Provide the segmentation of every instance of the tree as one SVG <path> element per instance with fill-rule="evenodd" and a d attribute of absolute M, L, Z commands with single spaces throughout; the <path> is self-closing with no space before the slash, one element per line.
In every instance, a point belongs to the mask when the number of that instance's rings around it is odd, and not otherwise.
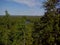
<path fill-rule="evenodd" d="M 59 30 L 59 17 L 58 16 L 59 16 L 59 13 L 57 13 L 57 8 L 56 8 L 56 5 L 58 4 L 58 0 L 48 0 L 45 2 L 44 7 L 45 7 L 46 11 L 45 15 L 41 18 L 42 19 L 42 23 L 44 23 L 41 25 L 46 24 L 46 26 L 44 27 L 44 29 L 43 29 L 45 32 L 44 32 L 44 35 L 45 36 L 43 40 L 45 40 L 43 43 L 47 45 L 48 44 L 48 45 L 58 45 L 58 43 L 57 42 L 58 40 L 57 39 L 59 36 L 58 36 L 59 33 L 58 33 L 58 30 Z M 46 38 L 46 35 L 47 35 L 47 38 Z M 46 44 L 46 43 L 48 43 Z M 60 31 L 59 32 L 60 32 Z M 49 33 L 48 32 L 49 32 Z M 48 34 L 48 35 L 47 35 Z"/>

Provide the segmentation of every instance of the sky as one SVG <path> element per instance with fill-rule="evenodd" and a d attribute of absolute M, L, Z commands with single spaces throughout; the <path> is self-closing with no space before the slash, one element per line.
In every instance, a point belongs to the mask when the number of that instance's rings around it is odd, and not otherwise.
<path fill-rule="evenodd" d="M 44 11 L 45 13 L 43 6 L 42 8 L 43 3 L 41 3 L 45 0 L 0 0 L 0 15 L 5 15 L 5 11 L 7 10 L 10 15 L 22 15 L 35 16 L 39 16 L 44 15 Z"/>

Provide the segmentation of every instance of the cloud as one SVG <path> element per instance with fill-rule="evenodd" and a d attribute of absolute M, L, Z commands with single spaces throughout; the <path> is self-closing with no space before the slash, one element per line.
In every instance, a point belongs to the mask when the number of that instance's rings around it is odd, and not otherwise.
<path fill-rule="evenodd" d="M 38 1 L 40 0 L 10 0 L 11 1 L 15 1 L 13 2 L 24 4 L 30 7 L 38 6 L 42 4 Z M 8 1 L 10 1 L 8 0 L 6 0 Z"/>
<path fill-rule="evenodd" d="M 16 15 L 23 15 L 28 16 L 26 15 L 31 16 L 39 16 L 44 14 L 43 11 L 45 10 L 41 9 L 41 10 L 30 9 L 28 10 L 23 11 L 17 10 L 13 11 L 9 14 Z M 13 12 L 13 13 L 12 14 L 12 12 Z"/>
<path fill-rule="evenodd" d="M 29 15 L 36 16 L 34 15 L 38 16 L 36 15 L 40 16 L 38 15 L 43 15 L 44 10 L 41 8 L 39 7 L 43 4 L 40 2 L 42 0 L 38 1 L 40 0 L 6 0 L 4 1 L 14 2 L 26 5 L 30 7 L 34 7 L 32 8 L 27 8 L 25 9 L 25 7 L 24 7 L 20 9 L 20 6 L 16 6 L 18 7 L 14 6 L 14 4 L 8 6 L 8 5 L 2 8 L 5 12 L 5 7 L 11 15 L 27 15 L 31 16 Z M 3 13 L 0 12 L 2 15 Z M 2 10 L 2 12 L 3 12 L 3 11 Z M 23 9 L 23 8 L 24 8 L 24 9 Z"/>

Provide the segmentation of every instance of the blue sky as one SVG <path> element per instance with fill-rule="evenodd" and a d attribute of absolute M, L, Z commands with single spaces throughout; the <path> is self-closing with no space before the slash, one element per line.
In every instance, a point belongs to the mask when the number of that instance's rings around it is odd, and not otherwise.
<path fill-rule="evenodd" d="M 41 3 L 45 0 L 0 0 L 0 15 L 4 15 L 5 14 L 5 10 L 6 10 L 12 15 L 28 15 L 31 16 L 29 15 L 35 16 L 39 16 L 44 14 L 44 10 L 42 6 L 43 4 Z"/>

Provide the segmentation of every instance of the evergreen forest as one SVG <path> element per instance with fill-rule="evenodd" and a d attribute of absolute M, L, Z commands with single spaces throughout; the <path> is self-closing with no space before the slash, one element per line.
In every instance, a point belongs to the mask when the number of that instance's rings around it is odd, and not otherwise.
<path fill-rule="evenodd" d="M 46 11 L 44 15 L 42 16 L 12 16 L 7 12 L 9 11 L 5 11 L 5 15 L 4 16 L 0 16 L 0 45 L 60 45 L 60 6 L 59 8 L 60 3 L 59 0 L 48 0 L 45 2 L 44 3 L 43 7 L 44 7 Z"/>

